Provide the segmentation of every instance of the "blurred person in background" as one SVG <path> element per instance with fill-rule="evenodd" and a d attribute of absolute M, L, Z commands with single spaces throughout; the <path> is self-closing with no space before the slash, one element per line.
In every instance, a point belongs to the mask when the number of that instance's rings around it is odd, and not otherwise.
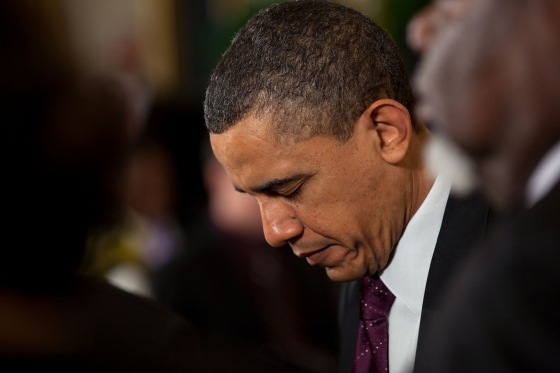
<path fill-rule="evenodd" d="M 121 170 L 122 178 L 122 192 L 125 206 L 124 213 L 119 222 L 99 231 L 88 240 L 87 254 L 79 272 L 107 281 L 113 285 L 129 292 L 146 297 L 152 297 L 152 273 L 171 259 L 182 243 L 182 232 L 175 219 L 172 206 L 176 202 L 177 190 L 176 170 L 172 157 L 163 142 L 155 133 L 156 124 L 152 117 L 155 96 L 146 72 L 138 45 L 140 42 L 131 30 L 127 32 L 118 31 L 107 41 L 108 47 L 106 53 L 111 66 L 111 77 L 118 81 L 122 87 L 126 98 L 126 129 L 131 145 L 130 154 Z"/>
<path fill-rule="evenodd" d="M 429 349 L 422 351 L 424 357 L 420 372 L 556 372 L 560 370 L 560 279 L 558 272 L 560 261 L 560 120 L 560 2 L 553 0 L 473 1 L 467 12 L 433 40 L 426 52 L 416 78 L 416 87 L 420 97 L 420 114 L 474 162 L 477 178 L 489 199 L 504 214 L 504 218 L 451 284 L 440 321 L 431 337 Z"/>
<path fill-rule="evenodd" d="M 336 303 L 337 287 L 327 279 L 319 268 L 311 268 L 284 249 L 273 249 L 265 242 L 258 203 L 250 196 L 236 192 L 224 169 L 214 157 L 206 135 L 201 146 L 202 175 L 207 192 L 208 202 L 205 211 L 193 217 L 186 229 L 186 245 L 177 258 L 157 272 L 154 279 L 154 294 L 156 299 L 190 320 L 202 336 L 212 353 L 217 371 L 232 372 L 335 372 L 337 364 Z"/>
<path fill-rule="evenodd" d="M 434 0 L 412 17 L 407 26 L 406 35 L 407 45 L 416 53 L 421 55 L 426 52 L 440 35 L 444 34 L 446 29 L 456 21 L 462 18 L 476 0 Z"/>
<path fill-rule="evenodd" d="M 2 137 L 2 165 L 4 193 L 2 235 L 4 246 L 0 268 L 0 364 L 2 372 L 37 370 L 78 372 L 182 372 L 197 371 L 195 334 L 188 324 L 172 312 L 158 305 L 94 280 L 75 275 L 81 262 L 88 234 L 96 228 L 113 222 L 121 205 L 120 175 L 130 140 L 127 130 L 126 96 L 121 86 L 110 79 L 102 78 L 90 81 L 78 73 L 79 67 L 74 63 L 64 27 L 38 1 L 4 0 L 0 4 L 0 113 Z"/>
<path fill-rule="evenodd" d="M 450 194 L 452 184 L 444 177 L 431 175 L 421 159 L 424 147 L 431 137 L 430 132 L 414 115 L 414 98 L 399 50 L 387 32 L 358 11 L 327 1 L 296 1 L 275 5 L 253 17 L 239 32 L 215 69 L 208 88 L 205 104 L 206 122 L 214 152 L 238 191 L 251 195 L 259 201 L 266 240 L 273 246 L 290 245 L 294 253 L 312 265 L 325 268 L 329 279 L 343 283 L 340 305 L 341 354 L 340 371 L 357 373 L 376 371 L 408 372 L 415 360 L 417 346 L 425 344 L 426 326 L 438 318 L 438 298 L 448 279 L 474 242 L 484 237 L 489 214 L 488 204 L 478 195 L 458 197 Z"/>
<path fill-rule="evenodd" d="M 100 233 L 90 241 L 88 263 L 82 266 L 85 273 L 101 278 L 122 289 L 135 294 L 153 298 L 153 275 L 169 262 L 182 250 L 184 243 L 184 232 L 174 213 L 174 206 L 177 194 L 176 168 L 170 153 L 161 141 L 149 131 L 140 135 L 123 170 L 123 194 L 126 207 L 124 216 L 119 223 Z"/>

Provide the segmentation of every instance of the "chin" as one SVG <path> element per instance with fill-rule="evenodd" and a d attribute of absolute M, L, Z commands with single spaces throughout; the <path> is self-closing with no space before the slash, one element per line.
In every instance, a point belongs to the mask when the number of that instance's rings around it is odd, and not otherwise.
<path fill-rule="evenodd" d="M 356 280 L 360 279 L 366 275 L 367 270 L 361 270 L 357 268 L 341 268 L 341 266 L 336 266 L 334 267 L 329 267 L 325 268 L 327 275 L 332 281 L 337 282 L 347 282 Z"/>

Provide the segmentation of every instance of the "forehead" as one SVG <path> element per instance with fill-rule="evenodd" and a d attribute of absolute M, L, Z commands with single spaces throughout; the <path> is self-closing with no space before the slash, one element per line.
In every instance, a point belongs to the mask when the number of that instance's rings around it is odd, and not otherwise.
<path fill-rule="evenodd" d="M 328 156 L 329 150 L 341 145 L 336 139 L 324 136 L 316 136 L 306 140 L 296 142 L 286 139 L 280 142 L 267 118 L 249 116 L 240 121 L 221 134 L 210 134 L 210 140 L 215 156 L 225 168 L 233 182 L 239 187 L 245 190 L 249 190 L 258 184 L 277 178 L 291 177 L 297 174 L 309 173 L 323 165 L 333 161 Z"/>
<path fill-rule="evenodd" d="M 280 147 L 276 145 L 276 141 L 274 141 L 274 135 L 266 119 L 250 116 L 243 119 L 232 126 L 222 133 L 218 134 L 210 133 L 210 139 L 211 145 L 215 155 L 221 163 L 229 164 L 232 163 L 242 165 L 254 160 L 258 155 L 273 152 L 278 152 Z"/>

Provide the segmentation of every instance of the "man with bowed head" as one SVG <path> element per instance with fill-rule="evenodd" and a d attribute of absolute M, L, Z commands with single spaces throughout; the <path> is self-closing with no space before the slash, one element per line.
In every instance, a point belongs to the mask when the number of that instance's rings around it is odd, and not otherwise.
<path fill-rule="evenodd" d="M 441 177 L 433 178 L 422 164 L 423 149 L 431 136 L 426 127 L 413 116 L 414 98 L 398 49 L 389 34 L 365 16 L 349 8 L 326 1 L 295 1 L 274 5 L 255 16 L 240 30 L 213 73 L 205 99 L 205 117 L 213 150 L 237 190 L 254 196 L 259 202 L 266 240 L 274 247 L 289 243 L 295 255 L 306 259 L 309 264 L 323 266 L 331 280 L 345 282 L 341 298 L 341 372 L 391 371 L 395 373 L 408 371 L 414 363 L 417 344 L 422 344 L 428 323 L 437 315 L 437 298 L 448 277 L 470 246 L 485 233 L 489 207 L 476 195 L 463 198 L 450 197 L 451 182 Z"/>
<path fill-rule="evenodd" d="M 479 179 L 485 192 L 507 217 L 498 228 L 491 233 L 486 243 L 478 249 L 450 288 L 441 321 L 434 330 L 429 349 L 423 352 L 422 372 L 558 372 L 560 367 L 560 278 L 558 271 L 560 260 L 560 221 L 557 216 L 560 206 L 560 74 L 558 68 L 560 64 L 560 2 L 553 0 L 520 0 L 516 1 L 491 0 L 474 2 L 468 12 L 449 31 L 435 39 L 424 58 L 416 80 L 424 115 L 442 133 L 474 160 Z"/>

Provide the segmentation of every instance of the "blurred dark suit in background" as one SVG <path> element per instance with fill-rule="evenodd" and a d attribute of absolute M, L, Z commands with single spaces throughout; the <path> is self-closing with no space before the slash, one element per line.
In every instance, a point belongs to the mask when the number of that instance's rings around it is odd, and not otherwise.
<path fill-rule="evenodd" d="M 472 159 L 484 191 L 494 205 L 505 217 L 455 279 L 449 288 L 441 321 L 435 328 L 428 348 L 421 352 L 424 357 L 420 372 L 558 372 L 560 368 L 560 290 L 560 218 L 560 104 L 560 43 L 558 38 L 560 21 L 560 3 L 554 0 L 482 1 L 454 0 L 453 3 L 468 3 L 468 10 L 430 42 L 416 78 L 422 116 L 433 124 L 437 131 L 451 140 Z"/>

